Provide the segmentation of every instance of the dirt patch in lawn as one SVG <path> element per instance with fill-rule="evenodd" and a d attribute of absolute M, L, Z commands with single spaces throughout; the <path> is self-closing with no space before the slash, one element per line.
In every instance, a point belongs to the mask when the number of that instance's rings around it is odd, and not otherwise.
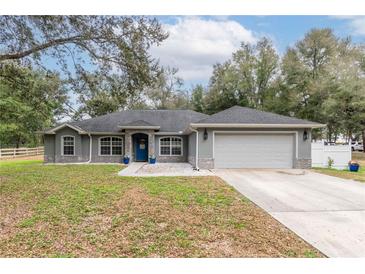
<path fill-rule="evenodd" d="M 217 177 L 183 177 L 125 178 L 117 176 L 119 166 L 87 166 L 48 166 L 34 165 L 23 165 L 14 171 L 14 166 L 0 167 L 0 174 L 7 178 L 6 183 L 0 181 L 0 199 L 6 199 L 6 203 L 0 203 L 2 234 L 0 240 L 0 257 L 7 257 L 314 257 L 322 257 L 320 253 L 229 186 Z"/>
<path fill-rule="evenodd" d="M 10 161 L 13 162 L 24 160 L 42 160 L 43 162 L 44 156 L 45 155 L 36 155 L 34 156 L 15 157 L 8 157 L 6 158 L 4 157 L 0 159 L 0 163 L 3 162 L 7 161 L 10 162 Z"/>

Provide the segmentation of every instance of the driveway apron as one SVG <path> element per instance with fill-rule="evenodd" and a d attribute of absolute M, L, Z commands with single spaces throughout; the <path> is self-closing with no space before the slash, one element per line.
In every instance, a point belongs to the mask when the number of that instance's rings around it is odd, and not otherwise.
<path fill-rule="evenodd" d="M 272 216 L 323 253 L 329 257 L 365 257 L 365 184 L 358 182 L 325 175 L 306 170 L 274 170 L 220 169 L 213 172 L 253 202 L 265 210 Z"/>

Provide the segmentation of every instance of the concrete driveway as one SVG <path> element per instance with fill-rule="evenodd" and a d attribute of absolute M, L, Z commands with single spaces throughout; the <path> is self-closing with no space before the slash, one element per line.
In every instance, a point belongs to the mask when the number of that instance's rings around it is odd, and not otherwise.
<path fill-rule="evenodd" d="M 302 170 L 254 170 L 232 169 L 213 170 L 213 172 L 235 188 L 241 193 L 266 211 L 276 219 L 329 257 L 365 257 L 365 184 L 353 181 Z"/>

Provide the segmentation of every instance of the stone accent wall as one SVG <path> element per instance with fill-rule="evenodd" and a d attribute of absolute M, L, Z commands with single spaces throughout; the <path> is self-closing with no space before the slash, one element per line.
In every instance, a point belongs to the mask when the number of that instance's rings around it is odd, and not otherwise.
<path fill-rule="evenodd" d="M 133 142 L 132 142 L 134 134 L 139 133 L 146 134 L 148 137 L 148 156 L 153 155 L 157 157 L 155 151 L 155 137 L 154 130 L 125 130 L 125 154 L 130 156 L 131 161 L 134 161 L 133 152 Z"/>
<path fill-rule="evenodd" d="M 177 162 L 185 162 L 185 157 L 183 156 L 162 156 L 156 155 L 156 158 L 157 162 L 164 163 L 165 163 L 172 162 L 170 163 Z"/>
<path fill-rule="evenodd" d="M 55 158 L 55 162 L 58 163 L 72 163 L 83 162 L 82 156 L 81 155 L 69 156 L 56 155 Z"/>
<path fill-rule="evenodd" d="M 198 162 L 199 168 L 200 169 L 213 169 L 214 167 L 214 160 L 211 158 L 199 158 Z"/>
<path fill-rule="evenodd" d="M 130 156 L 128 157 L 132 157 L 132 142 L 131 133 L 130 135 L 127 131 L 125 134 L 125 138 L 124 142 L 125 140 L 124 154 Z"/>
<path fill-rule="evenodd" d="M 311 159 L 295 159 L 294 162 L 294 168 L 301 169 L 307 169 L 311 168 Z"/>
<path fill-rule="evenodd" d="M 148 147 L 149 153 L 148 151 L 149 155 L 147 156 L 150 156 L 155 155 L 157 158 L 155 151 L 155 136 L 154 132 L 151 132 L 151 130 L 148 134 Z"/>

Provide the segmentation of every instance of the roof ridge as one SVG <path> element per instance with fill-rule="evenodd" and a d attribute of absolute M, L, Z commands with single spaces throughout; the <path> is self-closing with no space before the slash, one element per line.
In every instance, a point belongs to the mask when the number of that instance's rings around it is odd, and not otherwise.
<path fill-rule="evenodd" d="M 316 123 L 318 122 L 313 122 L 308 120 L 295 117 L 288 116 L 272 112 L 270 112 L 253 108 L 236 105 L 235 105 L 223 110 L 215 113 L 208 117 L 202 119 L 195 123 L 203 123 L 207 120 L 213 118 L 214 120 L 215 116 L 221 115 L 225 113 L 229 113 L 232 109 L 242 109 L 246 111 L 248 111 L 252 113 L 260 113 L 264 115 L 270 115 L 274 117 L 281 118 L 293 121 L 312 123 Z M 207 122 L 210 123 L 215 123 L 213 122 Z"/>

